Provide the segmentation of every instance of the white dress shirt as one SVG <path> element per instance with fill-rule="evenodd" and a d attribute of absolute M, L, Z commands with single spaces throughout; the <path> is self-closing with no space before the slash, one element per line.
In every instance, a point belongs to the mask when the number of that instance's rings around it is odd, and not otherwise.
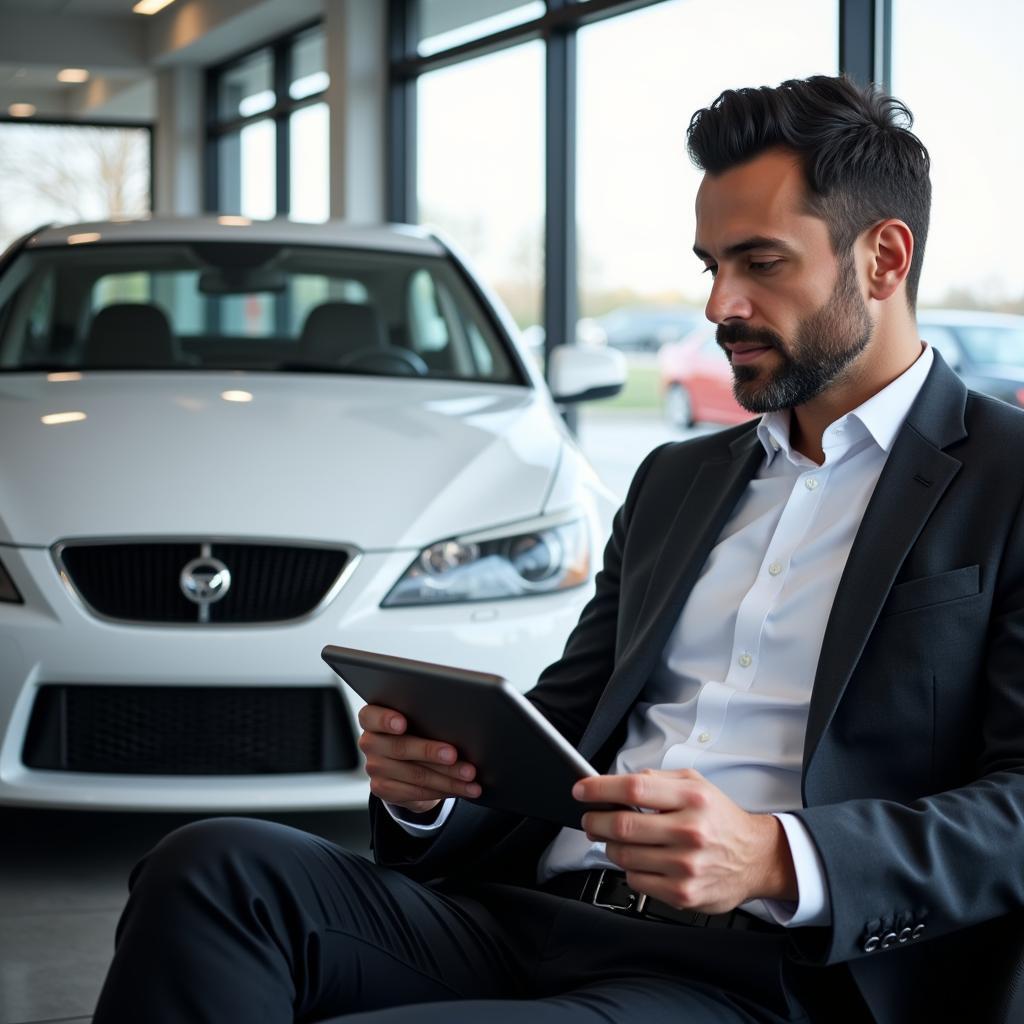
<path fill-rule="evenodd" d="M 785 831 L 796 868 L 799 896 L 797 903 L 755 900 L 742 905 L 750 914 L 791 927 L 828 924 L 830 912 L 823 867 L 813 842 L 799 819 L 783 812 L 801 807 L 801 768 L 810 697 L 825 628 L 853 540 L 895 438 L 932 365 L 933 354 L 927 346 L 914 364 L 890 385 L 828 427 L 822 439 L 824 462 L 819 466 L 789 445 L 789 411 L 765 414 L 757 429 L 766 457 L 719 536 L 657 666 L 630 715 L 627 738 L 609 774 L 694 768 L 746 811 L 776 814 Z M 592 843 L 582 831 L 564 827 L 538 862 L 539 882 L 562 872 L 595 867 L 615 868 L 600 843 Z M 427 827 L 402 820 L 398 808 L 389 808 L 402 826 L 416 835 L 442 827 L 454 801 L 447 801 L 436 821 Z"/>

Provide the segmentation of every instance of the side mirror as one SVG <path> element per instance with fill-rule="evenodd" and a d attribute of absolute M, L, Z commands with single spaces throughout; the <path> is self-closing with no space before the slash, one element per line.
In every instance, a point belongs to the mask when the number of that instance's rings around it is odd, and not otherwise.
<path fill-rule="evenodd" d="M 582 348 L 569 345 L 559 345 L 554 349 L 549 360 L 548 375 L 549 388 L 556 403 L 569 404 L 612 397 L 621 391 L 626 381 L 627 365 L 624 355 L 616 349 L 602 349 Z"/>

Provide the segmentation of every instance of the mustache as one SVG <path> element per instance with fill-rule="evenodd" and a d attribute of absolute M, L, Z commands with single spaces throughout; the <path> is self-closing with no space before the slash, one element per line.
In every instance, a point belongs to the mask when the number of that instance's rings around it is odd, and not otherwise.
<path fill-rule="evenodd" d="M 718 324 L 716 331 L 716 340 L 720 347 L 724 347 L 729 344 L 742 342 L 753 343 L 782 351 L 784 347 L 781 337 L 768 329 L 752 327 L 741 323 Z"/>

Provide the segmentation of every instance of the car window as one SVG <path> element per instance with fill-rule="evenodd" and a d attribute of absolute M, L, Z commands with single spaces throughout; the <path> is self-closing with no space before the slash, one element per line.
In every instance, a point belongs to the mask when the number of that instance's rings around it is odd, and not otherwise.
<path fill-rule="evenodd" d="M 711 335 L 704 343 L 701 348 L 701 354 L 708 356 L 715 356 L 724 357 L 724 353 L 721 347 L 718 343 L 714 335 Z"/>
<path fill-rule="evenodd" d="M 953 331 L 945 326 L 925 324 L 919 326 L 922 339 L 937 350 L 947 364 L 955 370 L 960 369 L 963 361 L 959 343 Z"/>
<path fill-rule="evenodd" d="M 966 325 L 958 328 L 965 347 L 973 361 L 983 364 L 1004 365 L 1024 368 L 1024 326 L 1012 327 L 997 325 Z"/>
<path fill-rule="evenodd" d="M 439 258 L 333 248 L 244 243 L 174 243 L 41 248 L 21 253 L 0 280 L 0 368 L 141 369 L 240 369 L 287 371 L 361 372 L 398 376 L 429 376 L 522 384 L 526 382 L 486 312 L 449 261 Z"/>

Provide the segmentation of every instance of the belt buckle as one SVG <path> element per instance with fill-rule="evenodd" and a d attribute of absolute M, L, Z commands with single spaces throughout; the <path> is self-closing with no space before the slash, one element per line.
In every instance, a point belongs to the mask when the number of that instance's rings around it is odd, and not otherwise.
<path fill-rule="evenodd" d="M 602 888 L 607 880 L 612 883 L 615 879 L 606 879 L 609 869 L 601 869 L 596 876 L 596 881 L 591 888 L 590 878 L 585 885 L 581 899 L 597 907 L 614 911 L 639 915 L 643 913 L 644 907 L 647 901 L 647 894 L 639 893 L 627 888 L 627 893 L 624 902 L 609 902 L 602 899 Z"/>

